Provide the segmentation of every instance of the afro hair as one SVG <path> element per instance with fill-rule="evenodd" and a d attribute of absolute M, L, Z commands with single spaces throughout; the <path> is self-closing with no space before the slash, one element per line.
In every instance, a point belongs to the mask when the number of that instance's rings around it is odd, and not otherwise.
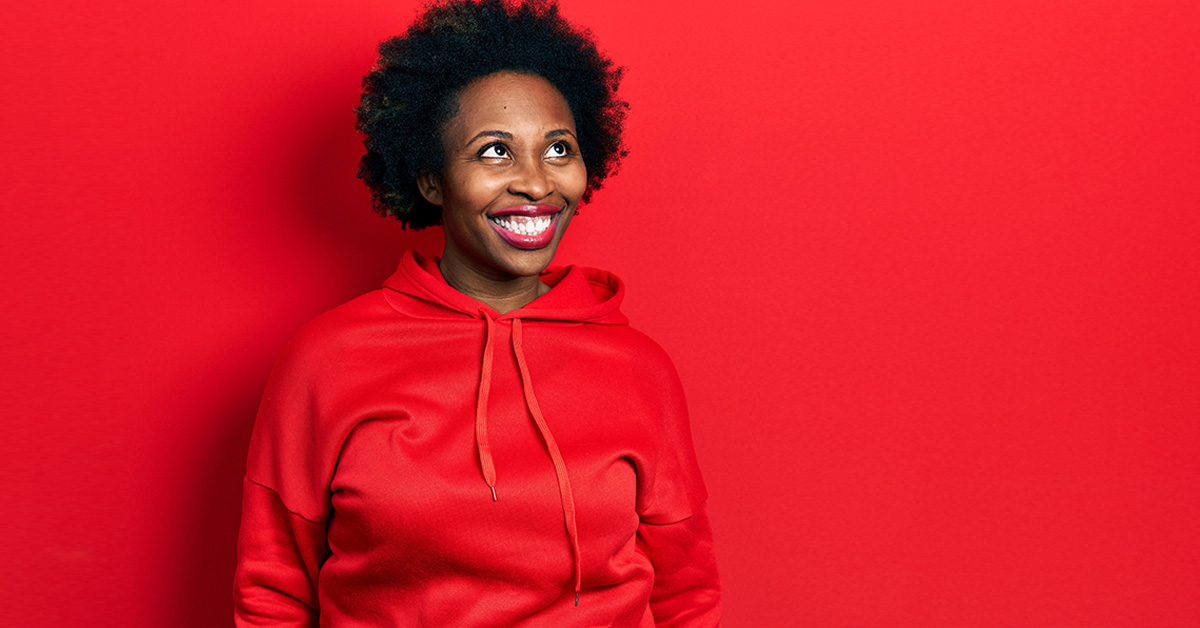
<path fill-rule="evenodd" d="M 451 0 L 432 6 L 402 35 L 381 43 L 378 63 L 364 79 L 356 127 L 364 137 L 365 152 L 358 173 L 372 192 L 374 209 L 382 215 L 396 217 L 404 227 L 418 230 L 441 223 L 440 208 L 428 202 L 419 192 L 416 179 L 421 172 L 441 174 L 443 165 L 441 134 L 447 122 L 455 115 L 458 95 L 474 80 L 504 70 L 543 76 L 560 91 L 574 116 L 581 154 L 586 167 L 588 186 L 582 200 L 586 202 L 626 154 L 620 133 L 628 105 L 616 95 L 623 70 L 599 52 L 590 32 L 576 28 L 561 17 L 554 1 Z"/>

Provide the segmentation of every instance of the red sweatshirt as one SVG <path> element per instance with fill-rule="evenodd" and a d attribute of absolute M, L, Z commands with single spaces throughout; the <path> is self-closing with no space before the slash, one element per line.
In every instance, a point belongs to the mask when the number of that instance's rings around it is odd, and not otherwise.
<path fill-rule="evenodd" d="M 235 615 L 238 626 L 427 627 L 709 627 L 719 625 L 720 601 L 704 488 L 695 460 L 680 383 L 668 358 L 656 344 L 630 327 L 619 309 L 624 289 L 615 275 L 573 266 L 547 271 L 541 279 L 553 289 L 524 308 L 503 315 L 448 286 L 433 259 L 424 260 L 409 252 L 383 287 L 314 319 L 292 340 L 270 378 L 250 444 L 235 586 Z"/>

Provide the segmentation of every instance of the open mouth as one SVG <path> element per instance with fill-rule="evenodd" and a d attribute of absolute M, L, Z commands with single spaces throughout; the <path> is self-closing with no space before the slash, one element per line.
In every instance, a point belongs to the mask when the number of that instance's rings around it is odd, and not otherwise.
<path fill-rule="evenodd" d="M 533 250 L 542 248 L 552 243 L 555 233 L 555 228 L 562 208 L 551 205 L 521 205 L 502 209 L 488 216 L 489 223 L 499 236 L 510 245 L 523 250 Z"/>
<path fill-rule="evenodd" d="M 553 222 L 553 216 L 530 216 L 509 215 L 489 217 L 489 220 L 503 229 L 524 236 L 536 236 L 540 235 L 550 228 Z"/>

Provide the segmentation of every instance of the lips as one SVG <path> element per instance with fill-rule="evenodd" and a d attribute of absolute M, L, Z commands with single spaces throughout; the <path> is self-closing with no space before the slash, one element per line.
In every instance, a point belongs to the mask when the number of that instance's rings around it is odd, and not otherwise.
<path fill-rule="evenodd" d="M 514 247 L 526 250 L 535 250 L 549 245 L 553 240 L 561 208 L 553 205 L 519 205 L 501 209 L 488 215 L 488 222 L 501 238 Z"/>

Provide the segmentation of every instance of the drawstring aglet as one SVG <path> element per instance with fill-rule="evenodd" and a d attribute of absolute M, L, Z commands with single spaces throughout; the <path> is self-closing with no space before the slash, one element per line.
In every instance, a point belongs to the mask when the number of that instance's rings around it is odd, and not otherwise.
<path fill-rule="evenodd" d="M 579 605 L 579 592 L 576 592 L 575 601 L 575 606 L 578 607 Z"/>
<path fill-rule="evenodd" d="M 496 493 L 496 490 L 494 486 L 490 486 L 491 491 L 493 499 L 493 501 L 498 501 Z"/>

